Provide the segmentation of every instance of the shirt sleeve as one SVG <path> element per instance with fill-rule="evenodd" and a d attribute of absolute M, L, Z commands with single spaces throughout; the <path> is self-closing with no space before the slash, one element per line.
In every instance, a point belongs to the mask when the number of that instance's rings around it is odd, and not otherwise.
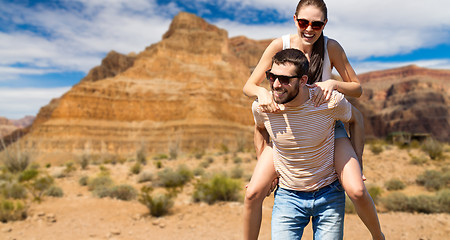
<path fill-rule="evenodd" d="M 259 108 L 259 104 L 257 100 L 255 100 L 252 105 L 252 110 L 254 118 L 254 119 L 256 126 L 260 127 L 264 126 L 264 121 Z"/>
<path fill-rule="evenodd" d="M 351 111 L 352 107 L 351 103 L 347 100 L 343 94 L 336 91 L 333 91 L 332 96 L 330 100 L 330 102 L 333 106 L 333 111 L 334 117 L 336 120 L 340 120 L 344 122 L 348 122 L 351 118 L 352 117 L 352 113 Z"/>

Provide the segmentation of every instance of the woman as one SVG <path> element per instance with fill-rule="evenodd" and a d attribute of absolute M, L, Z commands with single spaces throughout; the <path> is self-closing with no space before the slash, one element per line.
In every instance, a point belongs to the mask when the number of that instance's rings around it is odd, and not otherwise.
<path fill-rule="evenodd" d="M 309 81 L 312 87 L 317 87 L 317 93 L 312 99 L 317 106 L 329 100 L 333 90 L 337 90 L 347 96 L 360 97 L 363 92 L 355 72 L 351 66 L 344 51 L 338 42 L 323 35 L 323 30 L 327 22 L 327 9 L 323 0 L 301 0 L 297 6 L 294 18 L 297 29 L 297 34 L 284 36 L 275 40 L 267 47 L 255 69 L 244 87 L 244 93 L 251 97 L 257 97 L 261 109 L 266 112 L 275 112 L 280 111 L 279 106 L 275 104 L 270 93 L 260 85 L 265 76 L 265 71 L 271 67 L 272 56 L 283 49 L 294 48 L 301 50 L 306 56 L 310 62 Z M 374 204 L 363 182 L 362 168 L 357 159 L 361 160 L 364 142 L 363 132 L 359 134 L 352 134 L 351 142 L 341 122 L 337 122 L 335 137 L 335 167 L 342 185 L 355 206 L 357 213 L 372 235 L 373 239 L 384 239 Z M 272 150 L 268 145 L 261 153 L 257 153 L 258 157 L 258 162 L 246 192 L 244 216 L 244 239 L 257 239 L 261 222 L 262 204 L 273 178 L 276 174 L 274 168 Z M 342 78 L 343 82 L 331 79 L 331 71 L 334 66 Z"/>

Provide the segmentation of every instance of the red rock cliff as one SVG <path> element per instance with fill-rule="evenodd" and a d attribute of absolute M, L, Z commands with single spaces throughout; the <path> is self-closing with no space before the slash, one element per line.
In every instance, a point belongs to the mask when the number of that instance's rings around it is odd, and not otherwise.
<path fill-rule="evenodd" d="M 229 50 L 228 35 L 226 31 L 209 24 L 199 17 L 186 13 L 180 13 L 174 19 L 162 41 L 152 45 L 132 58 L 112 52 L 106 57 L 101 66 L 93 69 L 87 77 L 60 98 L 41 110 L 31 131 L 23 140 L 27 147 L 46 152 L 60 151 L 75 152 L 82 152 L 88 149 L 92 152 L 108 152 L 122 154 L 134 153 L 141 145 L 145 145 L 150 152 L 167 152 L 170 147 L 188 151 L 194 149 L 215 148 L 222 144 L 235 147 L 240 141 L 250 145 L 252 137 L 252 127 L 251 100 L 242 95 L 242 87 L 249 75 L 248 67 Z"/>

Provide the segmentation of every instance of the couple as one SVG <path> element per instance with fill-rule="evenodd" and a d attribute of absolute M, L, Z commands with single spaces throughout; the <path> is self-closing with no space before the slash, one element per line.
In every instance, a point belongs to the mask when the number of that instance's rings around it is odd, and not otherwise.
<path fill-rule="evenodd" d="M 258 161 L 246 193 L 244 217 L 244 239 L 257 239 L 261 221 L 262 203 L 273 179 L 279 178 L 279 187 L 276 191 L 272 217 L 272 239 L 301 239 L 304 228 L 312 218 L 315 239 L 343 239 L 343 221 L 345 206 L 345 197 L 342 186 L 354 204 L 358 214 L 371 233 L 374 239 L 384 239 L 373 202 L 364 185 L 362 173 L 363 131 L 361 114 L 344 98 L 343 94 L 357 97 L 361 96 L 361 88 L 354 71 L 350 65 L 342 48 L 336 41 L 323 36 L 323 29 L 327 22 L 327 11 L 325 3 L 321 0 L 302 0 L 298 3 L 294 18 L 298 33 L 294 35 L 287 35 L 273 41 L 268 47 L 244 88 L 245 95 L 258 97 L 258 102 L 253 103 L 253 110 L 255 121 L 255 145 L 258 157 Z M 341 82 L 331 79 L 331 70 L 334 66 L 345 81 Z M 260 87 L 264 74 L 270 82 L 272 93 Z M 351 143 L 341 121 L 354 122 L 350 129 L 351 135 Z M 308 88 L 307 83 L 313 84 Z"/>

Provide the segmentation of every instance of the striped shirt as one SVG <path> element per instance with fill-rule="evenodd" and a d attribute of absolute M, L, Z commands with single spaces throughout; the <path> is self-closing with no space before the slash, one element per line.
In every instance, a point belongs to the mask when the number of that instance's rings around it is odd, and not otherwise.
<path fill-rule="evenodd" d="M 253 103 L 252 108 L 255 122 L 258 127 L 265 127 L 271 138 L 273 144 L 274 154 L 274 163 L 275 169 L 280 177 L 279 183 L 280 187 L 292 190 L 303 191 L 314 191 L 320 188 L 328 185 L 337 180 L 337 176 L 334 166 L 334 126 L 336 120 L 349 121 L 351 117 L 351 104 L 345 99 L 344 95 L 334 90 L 330 101 L 319 106 L 315 107 L 311 99 L 314 89 L 309 89 L 310 98 L 300 106 L 292 107 L 286 107 L 281 113 L 263 113 L 261 110 L 257 101 Z"/>

